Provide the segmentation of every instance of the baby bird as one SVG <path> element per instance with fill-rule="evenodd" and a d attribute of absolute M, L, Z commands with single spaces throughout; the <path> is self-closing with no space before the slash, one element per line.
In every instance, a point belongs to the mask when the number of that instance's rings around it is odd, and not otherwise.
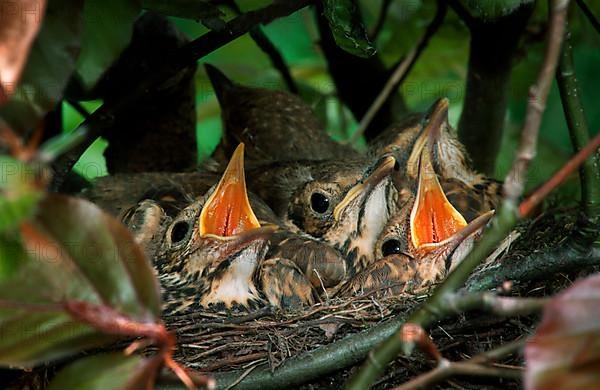
<path fill-rule="evenodd" d="M 345 195 L 347 191 L 361 179 L 371 163 L 367 158 L 353 158 L 346 159 L 335 159 L 320 161 L 286 161 L 274 163 L 253 164 L 248 170 L 248 186 L 255 193 L 260 196 L 291 229 L 297 229 L 309 234 L 314 237 L 321 237 L 327 229 L 331 226 L 333 210 Z"/>
<path fill-rule="evenodd" d="M 501 183 L 492 179 L 487 178 L 473 169 L 465 149 L 456 137 L 448 121 L 448 100 L 444 98 L 435 102 L 431 107 L 428 112 L 420 117 L 415 115 L 410 116 L 403 123 L 394 125 L 387 129 L 370 145 L 371 153 L 393 153 L 401 166 L 400 173 L 394 176 L 399 188 L 410 188 L 415 182 L 419 165 L 419 158 L 424 147 L 429 141 L 431 150 L 431 162 L 448 199 L 470 220 L 484 212 L 495 208 L 501 196 Z"/>
<path fill-rule="evenodd" d="M 333 209 L 332 213 L 333 221 L 331 226 L 321 238 L 330 245 L 339 250 L 346 259 L 349 276 L 353 275 L 369 265 L 374 259 L 374 252 L 377 239 L 391 215 L 395 213 L 398 202 L 398 193 L 392 180 L 392 173 L 397 171 L 398 167 L 396 160 L 392 155 L 386 155 L 380 159 L 366 172 L 361 180 L 347 191 L 344 197 Z"/>
<path fill-rule="evenodd" d="M 357 153 L 351 148 L 338 143 L 328 136 L 323 125 L 308 105 L 299 97 L 288 92 L 243 86 L 233 82 L 214 66 L 205 63 L 205 70 L 213 86 L 221 108 L 223 127 L 222 146 L 226 155 L 230 154 L 238 143 L 243 142 L 248 146 L 247 154 L 249 160 L 256 161 L 319 160 L 346 157 Z"/>
<path fill-rule="evenodd" d="M 466 218 L 449 200 L 439 179 L 435 164 L 440 140 L 440 127 L 445 122 L 439 120 L 439 112 L 434 110 L 434 114 L 416 140 L 408 160 L 416 159 L 418 166 L 416 173 L 416 182 L 412 187 L 411 196 L 400 208 L 399 212 L 390 219 L 379 238 L 375 247 L 375 256 L 378 260 L 352 279 L 339 291 L 340 295 L 350 295 L 363 291 L 374 290 L 390 291 L 396 293 L 417 290 L 438 281 L 466 255 L 472 244 L 494 212 L 479 206 L 478 216 L 468 223 Z M 457 186 L 462 191 L 468 191 L 466 184 L 459 179 L 451 177 L 453 186 Z M 407 177 L 400 180 L 403 184 L 410 180 L 411 172 L 406 172 Z M 467 207 L 468 212 L 474 211 Z"/>
<path fill-rule="evenodd" d="M 243 161 L 243 144 L 236 150 L 221 180 L 204 195 L 182 210 L 170 221 L 165 217 L 167 222 L 161 245 L 155 256 L 155 265 L 164 290 L 165 312 L 172 313 L 212 307 L 230 309 L 236 307 L 247 309 L 267 302 L 278 307 L 285 307 L 289 305 L 312 304 L 316 298 L 311 284 L 298 267 L 290 259 L 276 258 L 267 258 L 271 237 L 279 227 L 257 217 L 250 203 L 246 189 Z M 156 202 L 151 207 L 145 206 L 145 212 L 160 215 L 162 208 Z M 267 206 L 260 212 L 270 218 Z M 149 235 L 147 229 L 144 235 L 136 234 L 136 238 Z"/>

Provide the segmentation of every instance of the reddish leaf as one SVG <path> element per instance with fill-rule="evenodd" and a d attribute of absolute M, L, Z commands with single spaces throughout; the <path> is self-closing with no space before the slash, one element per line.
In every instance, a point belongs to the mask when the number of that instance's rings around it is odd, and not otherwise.
<path fill-rule="evenodd" d="M 45 4 L 45 0 L 0 0 L 0 104 L 4 103 L 8 93 L 15 90 L 28 55 L 32 43 L 42 23 Z"/>
<path fill-rule="evenodd" d="M 29 365 L 71 354 L 133 332 L 115 331 L 102 333 L 98 323 L 114 322 L 116 327 L 124 327 L 129 319 L 136 328 L 145 323 L 153 324 L 158 321 L 160 306 L 158 285 L 151 266 L 125 227 L 87 201 L 56 195 L 49 195 L 40 205 L 34 220 L 21 224 L 23 246 L 12 245 L 5 239 L 0 239 L 1 253 L 12 261 L 11 277 L 0 278 L 0 348 L 0 365 Z M 98 316 L 97 324 L 85 319 L 93 315 L 95 309 Z"/>
<path fill-rule="evenodd" d="M 572 286 L 552 299 L 545 307 L 542 321 L 535 334 L 525 347 L 525 356 L 527 368 L 525 375 L 525 389 L 587 389 L 596 388 L 600 382 L 600 273 L 577 282 Z"/>
<path fill-rule="evenodd" d="M 33 43 L 19 82 L 18 86 L 12 85 L 6 91 L 8 99 L 0 108 L 0 115 L 15 133 L 22 135 L 26 133 L 37 126 L 46 113 L 55 108 L 57 104 L 61 100 L 69 79 L 75 68 L 76 59 L 79 52 L 82 18 L 83 0 L 54 0 L 47 3 L 41 28 Z M 28 20 L 33 14 L 21 7 L 20 15 Z M 42 4 L 41 0 L 32 3 Z"/>

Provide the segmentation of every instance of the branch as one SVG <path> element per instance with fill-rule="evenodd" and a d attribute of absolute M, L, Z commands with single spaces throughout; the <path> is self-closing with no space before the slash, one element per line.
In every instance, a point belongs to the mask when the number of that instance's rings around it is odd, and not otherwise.
<path fill-rule="evenodd" d="M 531 161 L 536 154 L 537 140 L 543 112 L 545 108 L 549 92 L 556 70 L 565 28 L 565 23 L 569 0 L 551 0 L 551 18 L 547 35 L 547 46 L 543 64 L 535 85 L 529 89 L 529 101 L 516 159 L 504 185 L 504 191 L 507 199 L 515 203 L 522 193 L 527 170 Z"/>
<path fill-rule="evenodd" d="M 364 134 L 369 127 L 381 108 L 389 98 L 391 94 L 397 90 L 399 85 L 405 80 L 408 74 L 428 44 L 431 38 L 437 31 L 441 25 L 446 15 L 447 7 L 445 3 L 438 1 L 438 5 L 436 13 L 433 19 L 427 28 L 424 34 L 418 43 L 395 68 L 392 74 L 377 97 L 373 102 L 366 113 L 361 120 L 358 128 L 347 143 L 353 144 Z"/>
<path fill-rule="evenodd" d="M 526 199 L 521 204 L 519 207 L 519 212 L 521 216 L 526 216 L 553 190 L 568 178 L 576 169 L 587 161 L 590 161 L 589 157 L 593 154 L 597 152 L 600 145 L 600 134 L 598 134 L 560 169 L 552 177 L 536 190 Z M 597 196 L 594 200 L 594 202 L 600 201 L 600 192 Z"/>
<path fill-rule="evenodd" d="M 576 0 L 576 2 L 579 7 L 591 24 L 598 34 L 599 32 L 600 34 L 600 23 L 596 18 L 593 13 L 583 0 Z"/>
<path fill-rule="evenodd" d="M 568 242 L 562 242 L 559 247 L 555 246 L 534 252 L 526 256 L 516 256 L 504 258 L 498 264 L 488 267 L 473 275 L 467 283 L 466 287 L 467 291 L 481 291 L 496 288 L 507 280 L 518 281 L 528 281 L 545 280 L 550 275 L 581 269 L 600 266 L 600 248 L 591 244 L 598 235 L 597 231 L 594 237 L 593 233 L 588 239 L 581 243 L 573 237 Z"/>
<path fill-rule="evenodd" d="M 564 31 L 568 0 L 552 0 L 551 7 L 550 26 L 547 37 L 547 46 L 544 61 L 535 86 L 531 88 L 532 98 L 529 103 L 526 117 L 522 132 L 521 143 L 513 166 L 505 183 L 505 199 L 490 227 L 466 257 L 434 292 L 427 302 L 409 317 L 407 322 L 427 327 L 437 321 L 453 314 L 446 303 L 447 296 L 462 286 L 473 271 L 511 231 L 518 219 L 517 201 L 523 190 L 523 184 L 529 163 L 534 156 L 541 119 L 557 63 Z M 383 371 L 389 362 L 402 352 L 406 355 L 410 355 L 414 348 L 414 343 L 404 343 L 398 332 L 370 353 L 370 357 L 359 371 L 350 379 L 349 388 L 354 389 L 368 388 Z"/>
<path fill-rule="evenodd" d="M 432 370 L 406 383 L 394 388 L 394 390 L 403 390 L 427 388 L 446 379 L 456 376 L 468 376 L 499 377 L 513 379 L 521 379 L 523 370 L 512 368 L 488 367 L 476 364 L 465 362 L 452 362 L 445 360 L 445 361 Z"/>
<path fill-rule="evenodd" d="M 590 135 L 576 78 L 573 60 L 572 47 L 570 39 L 570 32 L 567 31 L 565 36 L 557 72 L 556 77 L 566 121 L 567 123 L 572 144 L 575 152 L 577 152 L 585 145 L 589 144 L 590 140 Z M 584 211 L 588 217 L 600 215 L 600 157 L 597 155 L 586 160 L 581 166 L 579 170 L 581 186 L 582 205 Z"/>
<path fill-rule="evenodd" d="M 458 126 L 459 139 L 465 146 L 477 169 L 488 174 L 493 174 L 496 157 L 499 151 L 508 103 L 510 80 L 513 63 L 520 39 L 533 10 L 533 4 L 522 6 L 510 14 L 491 21 L 484 21 L 470 15 L 458 1 L 452 1 L 451 5 L 468 26 L 470 31 L 470 45 L 465 97 L 462 111 Z"/>
<path fill-rule="evenodd" d="M 542 298 L 501 297 L 489 292 L 473 292 L 471 293 L 458 293 L 448 294 L 445 299 L 450 310 L 454 310 L 457 313 L 461 313 L 474 310 L 481 310 L 490 312 L 497 315 L 510 317 L 512 316 L 527 315 L 536 312 L 541 311 L 547 300 Z"/>
<path fill-rule="evenodd" d="M 310 4 L 312 0 L 300 0 L 285 2 L 276 2 L 258 10 L 248 12 L 228 22 L 222 30 L 209 32 L 179 49 L 172 60 L 168 60 L 161 66 L 147 72 L 151 76 L 131 90 L 123 94 L 121 98 L 110 103 L 105 103 L 80 125 L 78 131 L 83 135 L 69 151 L 52 164 L 54 169 L 56 182 L 60 184 L 82 153 L 107 129 L 111 128 L 116 116 L 134 106 L 144 96 L 168 87 L 177 83 L 180 71 L 192 64 L 198 59 L 243 35 L 256 25 L 269 23 L 279 17 L 286 16 Z"/>
<path fill-rule="evenodd" d="M 257 45 L 269 58 L 274 68 L 278 70 L 286 85 L 289 91 L 295 94 L 299 94 L 299 90 L 295 82 L 283 57 L 277 48 L 268 37 L 260 26 L 254 26 L 249 32 L 251 37 Z M 242 12 L 235 0 L 229 0 L 225 3 L 230 6 L 239 16 Z"/>
<path fill-rule="evenodd" d="M 338 97 L 349 109 L 357 120 L 363 117 L 386 83 L 391 73 L 385 66 L 380 57 L 376 54 L 368 58 L 361 58 L 353 55 L 338 47 L 334 39 L 327 21 L 323 14 L 323 7 L 321 2 L 316 2 L 316 17 L 320 35 L 319 43 L 327 63 L 328 70 L 335 84 Z M 365 132 L 365 137 L 370 140 L 376 136 L 399 116 L 407 112 L 407 108 L 401 95 L 396 94 L 386 100 Z M 393 109 L 398 105 L 400 109 Z"/>
<path fill-rule="evenodd" d="M 278 70 L 286 85 L 289 91 L 295 94 L 299 94 L 299 90 L 295 82 L 283 57 L 277 48 L 267 36 L 260 26 L 256 26 L 250 30 L 250 35 L 255 42 L 259 47 L 269 58 L 274 68 Z"/>
<path fill-rule="evenodd" d="M 391 0 L 383 0 L 378 17 L 372 32 L 370 36 L 371 41 L 375 42 L 379 35 L 385 23 L 385 21 L 389 8 L 391 4 Z"/>

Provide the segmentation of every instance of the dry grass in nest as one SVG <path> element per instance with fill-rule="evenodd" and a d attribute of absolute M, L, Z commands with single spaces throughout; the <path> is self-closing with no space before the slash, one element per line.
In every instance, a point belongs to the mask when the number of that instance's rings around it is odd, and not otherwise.
<path fill-rule="evenodd" d="M 164 318 L 167 327 L 177 331 L 178 347 L 175 358 L 189 367 L 202 372 L 213 372 L 247 368 L 259 364 L 266 363 L 273 370 L 290 358 L 312 350 L 340 339 L 349 334 L 356 333 L 410 310 L 423 297 L 393 297 L 377 298 L 371 294 L 349 299 L 335 298 L 295 312 L 275 312 L 269 308 L 263 308 L 248 314 L 198 312 L 190 314 L 171 316 Z"/>

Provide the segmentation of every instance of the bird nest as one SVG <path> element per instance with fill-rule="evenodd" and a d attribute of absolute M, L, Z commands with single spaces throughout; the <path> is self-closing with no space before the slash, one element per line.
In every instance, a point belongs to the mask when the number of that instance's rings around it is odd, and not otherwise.
<path fill-rule="evenodd" d="M 423 298 L 419 297 L 393 297 L 377 298 L 372 294 L 343 299 L 333 298 L 300 311 L 290 312 L 276 311 L 268 307 L 249 313 L 222 313 L 200 312 L 164 317 L 167 328 L 176 330 L 178 343 L 175 359 L 200 372 L 209 372 L 228 371 L 236 369 L 247 369 L 253 366 L 266 364 L 273 371 L 289 358 L 294 357 L 378 324 L 393 316 L 405 313 Z"/>
<path fill-rule="evenodd" d="M 246 371 L 258 366 L 275 370 L 287 360 L 375 326 L 396 317 L 405 318 L 407 314 L 424 301 L 435 286 L 431 286 L 429 290 L 418 296 L 409 295 L 380 297 L 380 291 L 373 291 L 365 295 L 348 298 L 326 297 L 321 303 L 295 311 L 281 311 L 268 307 L 251 312 L 219 312 L 201 311 L 164 317 L 165 324 L 177 334 L 178 346 L 175 355 L 176 360 L 197 371 L 211 373 L 236 370 Z M 536 322 L 536 318 L 495 318 L 478 313 L 461 316 L 447 323 L 440 323 L 431 333 L 441 350 L 445 350 L 459 358 L 477 353 L 508 340 L 520 338 L 532 332 Z M 576 214 L 570 210 L 559 215 L 547 214 L 532 222 L 524 222 L 511 234 L 518 239 L 508 238 L 503 252 L 492 254 L 487 263 L 478 268 L 480 272 L 506 261 L 523 260 L 524 255 L 543 251 L 552 243 L 563 242 L 574 230 Z M 510 292 L 515 295 L 542 296 L 561 290 L 569 284 L 569 280 L 581 275 L 582 269 L 565 266 L 555 270 L 551 275 L 543 272 L 535 278 L 524 280 Z M 540 247 L 532 250 L 531 242 L 534 237 Z M 539 263 L 533 261 L 531 268 L 540 268 Z M 421 359 L 417 365 L 423 365 L 427 359 Z M 586 267 L 585 274 L 592 271 Z M 556 219 L 564 223 L 557 225 Z"/>

